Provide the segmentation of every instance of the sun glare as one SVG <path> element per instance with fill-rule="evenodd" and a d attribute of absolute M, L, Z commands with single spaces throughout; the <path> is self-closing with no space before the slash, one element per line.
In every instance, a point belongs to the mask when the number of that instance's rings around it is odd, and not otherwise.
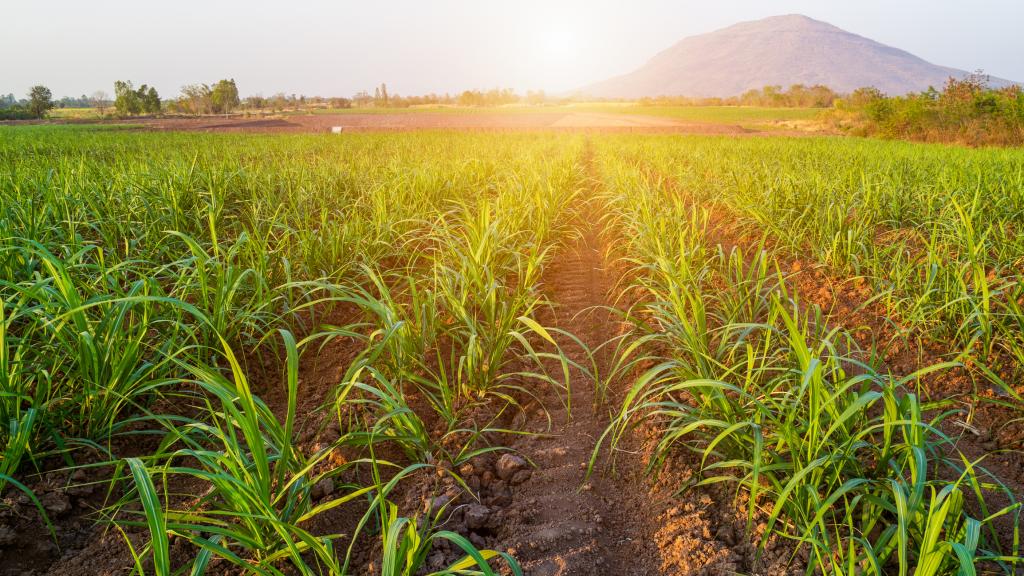
<path fill-rule="evenodd" d="M 539 46 L 539 50 L 545 61 L 553 65 L 561 65 L 571 63 L 577 54 L 577 38 L 567 30 L 548 31 L 541 39 Z"/>
<path fill-rule="evenodd" d="M 569 26 L 550 26 L 539 29 L 532 35 L 531 42 L 533 43 L 532 58 L 534 66 L 549 74 L 561 72 L 575 63 L 580 56 L 580 38 L 578 33 Z"/>

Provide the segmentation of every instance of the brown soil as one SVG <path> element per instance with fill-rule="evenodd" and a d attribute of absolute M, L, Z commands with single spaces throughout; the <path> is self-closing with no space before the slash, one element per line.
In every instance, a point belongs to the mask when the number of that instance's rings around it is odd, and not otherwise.
<path fill-rule="evenodd" d="M 608 406 L 597 403 L 593 380 L 576 371 L 571 381 L 571 415 L 554 391 L 542 398 L 548 414 L 538 408 L 526 422 L 525 429 L 539 433 L 516 442 L 513 447 L 537 465 L 528 481 L 513 490 L 513 502 L 503 513 L 504 521 L 496 539 L 522 562 L 526 573 L 540 576 L 654 574 L 727 574 L 754 570 L 766 574 L 786 574 L 790 551 L 771 542 L 763 559 L 754 564 L 754 546 L 746 533 L 744 505 L 725 489 L 697 489 L 675 495 L 696 468 L 685 457 L 670 463 L 655 478 L 644 473 L 659 433 L 648 426 L 628 436 L 615 452 L 614 464 L 605 445 L 598 455 L 593 475 L 586 474 L 595 444 L 609 423 Z M 551 323 L 574 333 L 592 350 L 622 330 L 611 308 L 616 282 L 601 235 L 595 224 L 600 217 L 593 205 L 584 214 L 580 239 L 555 257 L 543 280 L 550 299 L 558 304 Z M 574 361 L 586 366 L 590 358 L 570 342 L 561 343 Z M 589 151 L 584 157 L 591 197 L 598 186 Z M 612 407 L 630 384 L 624 379 L 611 383 Z M 600 372 L 605 372 L 611 359 L 599 352 L 596 359 Z M 554 423 L 553 430 L 547 427 L 549 414 Z"/>
<path fill-rule="evenodd" d="M 248 119 L 241 117 L 215 118 L 166 118 L 141 121 L 144 126 L 158 130 L 190 130 L 224 132 L 265 132 L 330 133 L 333 127 L 338 127 L 347 132 L 374 131 L 410 131 L 430 129 L 447 129 L 476 131 L 527 130 L 674 133 L 717 134 L 743 134 L 749 131 L 737 126 L 708 123 L 678 122 L 671 119 L 638 115 L 625 115 L 570 112 L 482 112 L 462 113 L 412 112 L 402 113 L 311 115 L 291 115 L 265 119 Z"/>
<path fill-rule="evenodd" d="M 554 424 L 552 431 L 547 429 L 547 415 L 538 407 L 524 425 L 539 435 L 524 438 L 511 446 L 537 465 L 529 481 L 517 488 L 498 535 L 520 560 L 528 573 L 542 575 L 639 573 L 657 569 L 657 564 L 641 566 L 633 550 L 636 545 L 650 545 L 651 524 L 635 521 L 659 510 L 656 503 L 648 502 L 642 490 L 622 491 L 623 484 L 600 474 L 585 482 L 587 466 L 593 447 L 608 423 L 602 411 L 594 405 L 594 383 L 582 373 L 574 372 L 570 384 L 571 414 L 557 393 L 551 390 L 542 400 Z M 544 280 L 548 296 L 557 306 L 549 323 L 572 331 L 591 348 L 595 347 L 617 328 L 609 312 L 593 307 L 606 306 L 610 286 L 597 237 L 593 230 L 587 230 L 583 237 L 554 258 Z M 574 360 L 586 366 L 589 358 L 577 347 L 567 342 L 562 344 Z M 624 469 L 635 471 L 643 466 L 624 465 Z M 638 516 L 634 513 L 645 508 L 646 512 Z"/>
<path fill-rule="evenodd" d="M 276 133 L 331 133 L 332 128 L 339 127 L 345 132 L 372 132 L 432 130 L 491 131 L 548 131 L 625 133 L 756 135 L 807 135 L 805 130 L 774 130 L 766 133 L 734 125 L 705 122 L 684 121 L 655 116 L 551 110 L 534 112 L 427 112 L 385 113 L 307 114 L 282 115 L 263 117 L 230 116 L 184 117 L 142 117 L 125 120 L 41 120 L 0 122 L 12 125 L 39 124 L 129 124 L 151 130 L 182 131 Z"/>

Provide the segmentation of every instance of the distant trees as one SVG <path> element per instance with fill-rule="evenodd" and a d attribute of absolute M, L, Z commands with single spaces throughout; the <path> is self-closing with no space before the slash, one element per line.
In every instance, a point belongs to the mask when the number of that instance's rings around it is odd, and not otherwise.
<path fill-rule="evenodd" d="M 177 109 L 181 112 L 194 115 L 200 115 L 212 112 L 212 91 L 208 85 L 204 84 L 192 84 L 181 87 L 181 94 L 177 100 Z"/>
<path fill-rule="evenodd" d="M 525 97 L 525 103 L 532 105 L 538 105 L 543 104 L 547 101 L 547 97 L 544 91 L 540 90 L 536 91 L 528 90 Z"/>
<path fill-rule="evenodd" d="M 715 98 L 663 97 L 640 99 L 641 105 L 684 106 L 747 106 L 770 107 L 815 108 L 830 108 L 839 95 L 829 87 L 821 85 L 808 86 L 797 84 L 785 89 L 777 85 L 766 86 L 760 89 L 751 89 L 737 97 Z"/>
<path fill-rule="evenodd" d="M 102 115 L 104 114 L 109 100 L 109 96 L 104 90 L 96 90 L 90 97 L 90 104 Z"/>
<path fill-rule="evenodd" d="M 233 78 L 229 80 L 221 80 L 215 84 L 210 92 L 210 96 L 212 108 L 216 113 L 229 113 L 241 104 L 237 87 Z"/>
<path fill-rule="evenodd" d="M 0 120 L 7 120 L 30 119 L 34 117 L 28 110 L 27 106 L 28 102 L 26 99 L 17 99 L 13 93 L 5 95 L 0 95 Z"/>
<path fill-rule="evenodd" d="M 90 98 L 84 94 L 77 97 L 66 96 L 54 101 L 55 107 L 60 108 L 87 108 L 92 106 L 92 102 Z"/>
<path fill-rule="evenodd" d="M 838 98 L 838 94 L 828 87 L 822 85 L 806 86 L 802 84 L 794 84 L 786 91 L 780 86 L 766 86 L 759 90 L 749 90 L 738 98 L 740 105 L 770 107 L 819 108 L 826 108 L 831 107 L 834 101 Z"/>
<path fill-rule="evenodd" d="M 268 105 L 269 100 L 261 95 L 253 95 L 245 98 L 242 102 L 242 107 L 248 109 L 256 110 L 266 108 Z"/>
<path fill-rule="evenodd" d="M 28 111 L 34 118 L 43 118 L 47 112 L 55 106 L 52 97 L 52 93 L 49 88 L 41 85 L 37 85 L 30 88 L 28 95 Z"/>
<path fill-rule="evenodd" d="M 360 91 L 353 96 L 352 100 L 354 104 L 358 107 L 364 107 L 368 106 L 374 102 L 374 99 L 365 91 Z"/>
<path fill-rule="evenodd" d="M 386 107 L 389 103 L 389 97 L 387 89 L 386 84 L 382 83 L 380 86 L 375 89 L 374 104 L 377 106 L 381 106 Z"/>
<path fill-rule="evenodd" d="M 219 81 L 212 86 L 205 84 L 191 84 L 182 87 L 180 96 L 168 104 L 168 108 L 175 112 L 193 115 L 200 115 L 216 113 L 230 113 L 243 105 L 234 79 L 225 79 Z M 247 107 L 261 107 L 268 104 L 269 100 L 259 95 L 245 99 Z"/>
<path fill-rule="evenodd" d="M 330 108 L 352 108 L 374 107 L 405 108 L 415 106 L 429 106 L 433 105 L 478 107 L 487 106 L 497 106 L 523 102 L 531 104 L 541 104 L 547 102 L 548 98 L 543 91 L 529 91 L 524 99 L 512 89 L 494 89 L 486 91 L 476 90 L 467 90 L 458 94 L 440 94 L 432 93 L 420 95 L 404 96 L 391 92 L 384 82 L 374 88 L 374 92 L 360 91 L 348 99 L 314 97 L 308 100 L 316 102 L 326 102 Z"/>
<path fill-rule="evenodd" d="M 281 92 L 274 95 L 270 100 L 270 106 L 276 111 L 280 111 L 284 109 L 289 106 L 289 99 L 287 95 Z"/>
<path fill-rule="evenodd" d="M 241 99 L 235 79 L 223 79 L 212 85 L 204 84 L 192 84 L 183 86 L 178 97 L 165 103 L 166 110 L 173 113 L 196 115 L 230 113 L 241 110 L 247 112 L 261 110 L 279 112 L 287 110 L 332 109 L 371 107 L 405 108 L 413 106 L 497 106 L 521 102 L 532 104 L 541 104 L 551 101 L 543 91 L 528 92 L 524 98 L 511 89 L 468 90 L 458 94 L 438 94 L 432 93 L 414 96 L 402 96 L 391 92 L 386 83 L 377 84 L 372 94 L 362 90 L 350 98 L 311 96 L 299 94 L 278 93 L 271 96 L 253 95 Z M 128 85 L 122 88 L 129 103 L 132 99 Z"/>
<path fill-rule="evenodd" d="M 950 78 L 941 91 L 934 88 L 904 96 L 890 97 L 875 88 L 859 89 L 836 103 L 830 118 L 836 127 L 856 134 L 915 140 L 964 143 L 974 145 L 992 144 L 1001 145 L 1024 145 L 1024 89 L 1017 85 L 995 89 L 990 87 L 986 76 L 979 72 L 962 79 Z"/>
<path fill-rule="evenodd" d="M 26 99 L 18 100 L 13 93 L 5 95 L 0 95 L 0 120 L 34 119 L 44 117 L 49 110 L 55 107 L 51 90 L 39 84 L 30 88 Z"/>
<path fill-rule="evenodd" d="M 328 107 L 334 109 L 347 109 L 352 107 L 352 100 L 342 97 L 333 97 L 328 99 Z"/>
<path fill-rule="evenodd" d="M 512 89 L 493 89 L 486 92 L 475 90 L 468 90 L 463 92 L 458 98 L 457 103 L 461 106 L 469 106 L 473 107 L 506 105 L 515 103 L 519 101 L 519 97 Z"/>
<path fill-rule="evenodd" d="M 149 114 L 158 114 L 161 110 L 161 100 L 155 88 L 151 86 L 142 85 L 140 88 L 140 96 L 142 103 L 143 111 Z"/>
<path fill-rule="evenodd" d="M 144 84 L 135 90 L 131 81 L 116 81 L 114 86 L 115 96 L 114 106 L 118 114 L 122 116 L 137 115 L 142 113 L 157 114 L 161 111 L 161 100 L 155 88 Z"/>
<path fill-rule="evenodd" d="M 139 114 L 141 111 L 141 103 L 135 90 L 130 81 L 116 81 L 114 87 L 115 100 L 114 107 L 119 115 L 124 116 Z"/>

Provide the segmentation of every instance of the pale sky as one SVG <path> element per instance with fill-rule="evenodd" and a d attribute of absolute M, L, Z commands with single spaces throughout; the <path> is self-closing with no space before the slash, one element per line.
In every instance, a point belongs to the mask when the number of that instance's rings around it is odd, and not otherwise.
<path fill-rule="evenodd" d="M 177 95 L 182 85 L 235 77 L 242 95 L 284 93 L 346 97 L 386 81 L 391 93 L 456 92 L 471 88 L 543 89 L 553 94 L 630 71 L 684 37 L 767 16 L 797 12 L 908 51 L 934 63 L 969 70 L 982 68 L 991 75 L 1024 82 L 1024 0 L 631 0 L 523 0 L 500 2 L 481 0 L 358 1 L 166 0 L 0 0 L 0 93 L 23 97 L 31 85 L 45 83 L 57 97 L 112 90 L 117 78 L 156 86 L 164 98 Z"/>

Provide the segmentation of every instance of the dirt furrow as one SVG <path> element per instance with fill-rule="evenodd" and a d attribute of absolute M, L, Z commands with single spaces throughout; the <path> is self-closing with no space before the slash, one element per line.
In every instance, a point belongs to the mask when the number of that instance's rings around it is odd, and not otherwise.
<path fill-rule="evenodd" d="M 531 413 L 526 428 L 546 434 L 523 438 L 513 447 L 537 465 L 530 479 L 516 491 L 501 538 L 522 562 L 527 573 L 536 575 L 589 574 L 606 573 L 615 542 L 606 527 L 611 514 L 609 500 L 590 485 L 585 485 L 586 465 L 597 437 L 607 423 L 593 411 L 594 384 L 586 375 L 576 371 L 570 381 L 571 415 L 553 390 L 542 400 L 554 424 L 548 432 L 546 415 L 540 407 Z M 548 296 L 556 305 L 549 323 L 572 331 L 591 348 L 596 347 L 602 334 L 611 324 L 607 313 L 593 308 L 604 305 L 607 289 L 602 261 L 593 231 L 588 231 L 583 238 L 557 255 L 545 278 Z M 576 361 L 586 365 L 586 352 L 565 341 L 565 351 Z"/>
<path fill-rule="evenodd" d="M 635 438 L 625 444 L 632 446 L 616 455 L 616 476 L 609 471 L 606 449 L 600 455 L 594 476 L 587 477 L 587 466 L 596 443 L 608 423 L 608 406 L 595 406 L 596 389 L 593 379 L 580 371 L 573 371 L 569 384 L 571 413 L 567 412 L 560 397 L 552 390 L 543 399 L 544 409 L 537 407 L 528 414 L 524 428 L 542 434 L 521 438 L 512 447 L 537 465 L 528 482 L 516 487 L 497 540 L 512 550 L 527 575 L 663 574 L 662 554 L 655 539 L 658 519 L 674 504 L 670 496 L 656 497 L 643 473 L 644 463 Z M 599 187 L 591 152 L 588 147 L 582 159 L 587 186 L 579 225 L 580 238 L 561 249 L 545 273 L 544 284 L 548 298 L 556 305 L 548 324 L 568 331 L 581 339 L 592 351 L 623 328 L 607 306 L 612 302 L 614 279 L 608 267 L 599 229 L 600 215 L 594 199 Z M 559 344 L 572 360 L 586 366 L 591 362 L 583 348 L 563 337 Z M 595 359 L 601 373 L 606 370 L 611 361 L 606 348 Z M 621 393 L 626 381 L 612 383 L 611 396 Z"/>

